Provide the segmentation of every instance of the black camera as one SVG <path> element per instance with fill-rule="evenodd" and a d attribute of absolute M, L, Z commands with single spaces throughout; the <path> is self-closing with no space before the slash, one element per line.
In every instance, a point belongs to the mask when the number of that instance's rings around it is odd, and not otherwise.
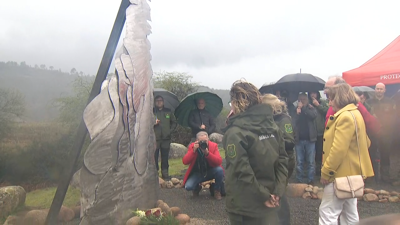
<path fill-rule="evenodd" d="M 203 141 L 199 141 L 199 147 L 204 150 L 208 148 L 208 141 L 202 140 Z"/>

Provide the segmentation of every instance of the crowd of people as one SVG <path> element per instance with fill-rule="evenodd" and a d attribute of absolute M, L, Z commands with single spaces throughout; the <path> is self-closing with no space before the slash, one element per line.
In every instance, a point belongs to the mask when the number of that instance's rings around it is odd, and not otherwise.
<path fill-rule="evenodd" d="M 184 164 L 189 166 L 184 178 L 185 190 L 192 191 L 194 196 L 198 196 L 201 189 L 200 182 L 216 179 L 210 190 L 210 194 L 219 200 L 226 195 L 226 207 L 231 224 L 290 224 L 290 211 L 285 192 L 288 181 L 295 169 L 296 182 L 312 184 L 318 181 L 325 186 L 322 200 L 319 210 L 319 224 L 336 224 L 340 217 L 340 224 L 354 224 L 358 222 L 357 200 L 354 196 L 350 198 L 338 197 L 335 193 L 334 181 L 339 178 L 360 175 L 365 179 L 381 174 L 383 182 L 397 182 L 400 170 L 390 163 L 397 151 L 394 147 L 395 139 L 395 132 L 398 120 L 395 101 L 384 95 L 386 86 L 381 83 L 376 85 L 375 96 L 370 97 L 369 93 L 355 91 L 340 77 L 332 77 L 326 83 L 324 91 L 328 100 L 322 99 L 318 90 L 311 90 L 301 93 L 293 93 L 285 91 L 262 95 L 254 85 L 245 81 L 236 81 L 230 90 L 231 102 L 231 111 L 227 120 L 227 125 L 224 129 L 223 145 L 226 157 L 226 167 L 222 168 L 222 161 L 217 144 L 209 140 L 209 136 L 215 129 L 214 119 L 205 108 L 206 102 L 202 99 L 197 100 L 197 108 L 190 113 L 188 124 L 192 129 L 193 138 L 186 154 L 182 160 Z M 171 131 L 176 127 L 176 119 L 169 109 L 163 108 L 161 95 L 155 98 L 155 114 L 157 118 L 154 127 L 157 139 L 156 163 L 158 160 L 158 151 L 167 158 L 161 162 L 162 178 L 168 178 L 168 156 Z M 169 123 L 165 128 L 159 124 Z"/>

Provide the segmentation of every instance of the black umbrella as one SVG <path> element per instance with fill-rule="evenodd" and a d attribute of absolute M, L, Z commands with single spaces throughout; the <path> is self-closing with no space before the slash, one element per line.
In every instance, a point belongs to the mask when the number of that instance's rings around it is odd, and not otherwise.
<path fill-rule="evenodd" d="M 375 90 L 373 88 L 366 86 L 357 86 L 352 89 L 356 92 L 361 92 L 366 95 L 368 95 L 369 98 L 373 98 L 375 95 Z"/>
<path fill-rule="evenodd" d="M 374 92 L 376 91 L 372 88 L 367 86 L 355 86 L 357 87 L 353 87 L 353 90 L 356 92 Z"/>
<path fill-rule="evenodd" d="M 164 100 L 164 107 L 167 108 L 168 108 L 173 111 L 177 108 L 180 102 L 179 101 L 176 95 L 174 94 L 173 93 L 161 88 L 154 88 L 153 94 L 155 99 L 156 96 L 161 96 Z"/>
<path fill-rule="evenodd" d="M 283 77 L 274 84 L 274 88 L 277 89 L 281 90 L 285 90 L 289 92 L 303 92 L 316 91 L 323 90 L 325 85 L 325 81 L 320 78 L 315 76 L 311 74 L 302 73 L 298 73 L 296 74 L 291 74 L 283 76 Z"/>
<path fill-rule="evenodd" d="M 222 110 L 223 106 L 222 99 L 217 95 L 213 93 L 209 92 L 199 92 L 191 94 L 184 98 L 175 111 L 175 116 L 177 119 L 178 124 L 179 124 L 185 127 L 188 127 L 188 121 L 189 115 L 192 110 L 197 108 L 196 100 L 200 99 L 204 99 L 206 104 L 206 105 L 205 109 L 215 118 L 217 117 Z"/>
<path fill-rule="evenodd" d="M 274 84 L 268 83 L 270 84 L 264 84 L 259 90 L 261 94 L 267 94 L 267 93 L 271 94 L 275 94 L 276 90 Z"/>

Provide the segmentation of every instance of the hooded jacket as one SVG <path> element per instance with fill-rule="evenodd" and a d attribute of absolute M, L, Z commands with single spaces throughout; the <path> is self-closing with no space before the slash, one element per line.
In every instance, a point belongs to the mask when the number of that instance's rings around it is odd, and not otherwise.
<path fill-rule="evenodd" d="M 286 152 L 282 133 L 274 122 L 272 110 L 271 106 L 264 104 L 260 104 L 250 108 L 246 111 L 231 117 L 228 122 L 223 140 L 223 145 L 226 152 L 226 168 L 225 172 L 226 176 L 226 206 L 227 212 L 255 218 L 261 217 L 275 209 L 266 207 L 265 202 L 271 199 L 271 195 L 283 196 L 285 189 L 288 173 L 288 157 Z"/>

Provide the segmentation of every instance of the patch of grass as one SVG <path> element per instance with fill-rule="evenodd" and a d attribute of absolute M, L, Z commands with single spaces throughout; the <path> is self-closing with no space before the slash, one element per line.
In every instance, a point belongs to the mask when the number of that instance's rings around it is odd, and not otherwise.
<path fill-rule="evenodd" d="M 177 176 L 179 177 L 184 175 L 184 173 L 182 173 L 182 170 L 184 170 L 188 168 L 188 166 L 184 165 L 183 166 L 182 159 L 180 158 L 178 159 L 170 159 L 169 162 L 169 175 L 175 177 L 173 176 Z M 219 149 L 220 154 L 223 160 L 225 157 L 225 150 L 221 148 L 222 149 Z M 159 175 L 161 176 L 161 171 L 160 169 Z"/>
<path fill-rule="evenodd" d="M 51 187 L 53 188 L 48 188 L 37 190 L 27 193 L 25 204 L 25 206 L 30 207 L 44 209 L 46 208 L 50 208 L 53 199 L 56 191 L 56 187 Z M 71 207 L 75 206 L 79 203 L 80 197 L 80 190 L 72 187 L 69 187 L 65 199 L 63 203 L 64 206 Z"/>

